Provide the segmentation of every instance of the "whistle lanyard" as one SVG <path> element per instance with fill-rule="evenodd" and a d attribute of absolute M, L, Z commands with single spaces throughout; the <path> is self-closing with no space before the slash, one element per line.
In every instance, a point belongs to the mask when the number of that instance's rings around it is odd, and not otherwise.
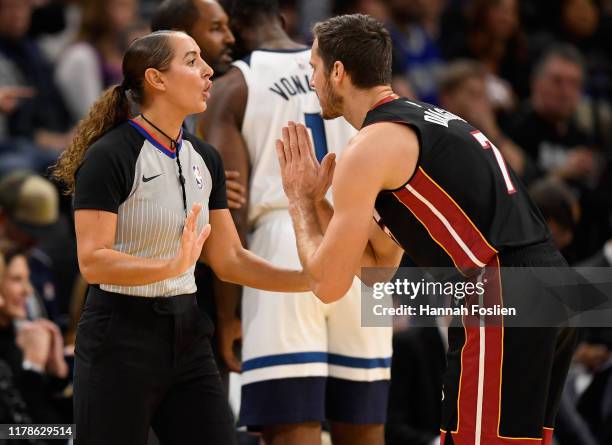
<path fill-rule="evenodd" d="M 182 167 L 179 156 L 178 141 L 182 132 L 178 134 L 180 135 L 175 139 L 171 137 L 145 117 L 144 114 L 140 114 L 144 121 L 146 122 L 156 130 L 167 138 L 170 142 L 170 148 L 175 151 L 176 156 L 175 157 L 177 163 L 179 175 L 179 182 L 181 186 L 183 205 L 186 218 L 188 214 L 187 208 L 187 204 L 185 184 L 185 178 L 183 174 Z"/>

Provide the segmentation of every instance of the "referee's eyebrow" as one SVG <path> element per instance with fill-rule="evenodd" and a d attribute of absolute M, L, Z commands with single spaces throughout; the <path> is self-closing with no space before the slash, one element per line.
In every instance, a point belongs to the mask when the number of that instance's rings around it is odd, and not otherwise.
<path fill-rule="evenodd" d="M 191 51 L 189 51 L 185 54 L 184 59 L 188 58 L 191 54 L 192 55 L 197 57 L 197 51 L 193 50 Z"/>

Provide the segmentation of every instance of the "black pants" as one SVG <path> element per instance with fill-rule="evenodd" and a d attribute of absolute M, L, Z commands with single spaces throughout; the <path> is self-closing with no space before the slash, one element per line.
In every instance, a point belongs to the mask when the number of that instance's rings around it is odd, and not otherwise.
<path fill-rule="evenodd" d="M 209 324 L 204 321 L 193 294 L 166 298 L 143 298 L 114 294 L 91 287 L 77 330 L 75 358 L 74 397 L 76 445 L 146 445 L 150 425 L 164 445 L 204 444 L 219 445 L 235 445 L 235 432 L 229 407 L 211 351 Z"/>

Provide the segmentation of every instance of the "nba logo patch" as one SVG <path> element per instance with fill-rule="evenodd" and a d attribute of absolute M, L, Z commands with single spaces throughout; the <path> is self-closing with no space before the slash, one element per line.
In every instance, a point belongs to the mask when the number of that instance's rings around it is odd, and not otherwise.
<path fill-rule="evenodd" d="M 202 189 L 203 187 L 203 178 L 197 165 L 193 165 L 193 171 L 196 183 L 199 189 Z"/>

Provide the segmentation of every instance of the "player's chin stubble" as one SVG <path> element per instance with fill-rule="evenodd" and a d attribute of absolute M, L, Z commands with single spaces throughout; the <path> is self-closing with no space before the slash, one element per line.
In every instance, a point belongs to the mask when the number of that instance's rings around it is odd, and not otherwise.
<path fill-rule="evenodd" d="M 327 120 L 334 119 L 341 116 L 342 112 L 343 98 L 336 93 L 331 83 L 327 82 L 325 88 L 325 100 L 322 104 L 322 117 Z"/>

